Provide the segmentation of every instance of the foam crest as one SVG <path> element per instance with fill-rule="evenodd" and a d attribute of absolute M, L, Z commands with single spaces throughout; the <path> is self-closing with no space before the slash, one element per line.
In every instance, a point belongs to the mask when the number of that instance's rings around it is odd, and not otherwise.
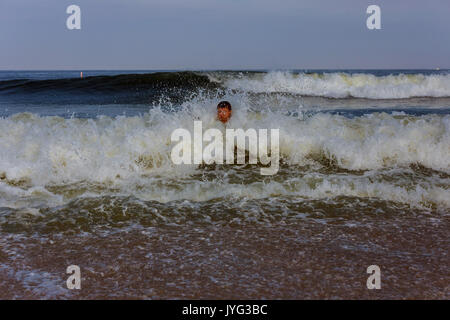
<path fill-rule="evenodd" d="M 309 74 L 303 73 L 297 74 L 286 72 L 269 72 L 271 73 L 260 74 L 242 75 L 238 77 L 220 77 L 216 75 L 209 77 L 213 81 L 223 82 L 226 87 L 230 89 L 246 91 L 246 92 L 267 93 L 282 92 L 310 96 L 317 96 L 333 98 L 346 98 L 350 97 L 376 99 L 394 99 L 418 97 L 450 97 L 450 74 L 444 74 L 425 75 L 421 74 L 405 74 L 381 76 L 377 76 L 370 74 L 360 73 L 356 74 L 340 73 Z"/>
<path fill-rule="evenodd" d="M 65 119 L 57 117 L 41 117 L 31 114 L 20 114 L 0 120 L 0 173 L 4 179 L 18 183 L 30 181 L 34 184 L 44 185 L 48 183 L 71 183 L 83 180 L 102 182 L 147 174 L 165 174 L 172 176 L 191 174 L 196 171 L 196 166 L 183 165 L 177 166 L 172 163 L 170 153 L 173 145 L 170 140 L 171 134 L 176 128 L 185 128 L 193 132 L 193 120 L 202 120 L 204 129 L 215 127 L 224 130 L 223 125 L 215 120 L 214 111 L 200 110 L 189 110 L 176 113 L 166 113 L 157 108 L 144 116 L 111 118 L 104 116 L 95 119 Z M 450 167 L 450 116 L 429 115 L 417 117 L 409 116 L 397 116 L 380 113 L 351 118 L 323 113 L 317 114 L 303 120 L 280 114 L 262 114 L 241 110 L 235 112 L 234 118 L 230 122 L 228 128 L 280 129 L 280 146 L 281 158 L 289 164 L 305 165 L 315 160 L 332 162 L 342 168 L 353 170 L 366 170 L 413 164 L 418 164 L 431 169 L 448 172 Z"/>
<path fill-rule="evenodd" d="M 378 113 L 350 119 L 342 116 L 326 114 L 318 114 L 310 118 L 295 124 L 291 120 L 289 126 L 284 126 L 280 133 L 281 141 L 281 152 L 291 163 L 302 164 L 309 158 L 323 157 L 343 168 L 354 170 L 362 170 L 377 169 L 385 167 L 415 164 L 419 164 L 429 168 L 448 172 L 450 165 L 450 117 L 432 115 L 419 117 L 401 116 L 395 116 L 384 113 Z"/>

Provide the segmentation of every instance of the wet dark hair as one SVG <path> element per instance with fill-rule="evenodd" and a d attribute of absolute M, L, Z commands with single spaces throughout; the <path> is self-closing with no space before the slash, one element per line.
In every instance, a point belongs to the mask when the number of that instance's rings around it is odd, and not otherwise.
<path fill-rule="evenodd" d="M 222 101 L 217 105 L 217 109 L 226 108 L 231 111 L 232 109 L 231 104 L 227 101 Z"/>

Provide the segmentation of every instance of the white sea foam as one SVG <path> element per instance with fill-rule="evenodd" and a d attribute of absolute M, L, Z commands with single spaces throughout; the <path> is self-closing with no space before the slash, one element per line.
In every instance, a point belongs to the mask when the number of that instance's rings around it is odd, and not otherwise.
<path fill-rule="evenodd" d="M 210 75 L 210 80 L 223 83 L 227 88 L 240 90 L 248 92 L 264 93 L 283 92 L 308 96 L 318 96 L 334 98 L 344 98 L 351 97 L 375 99 L 393 99 L 417 97 L 450 97 L 450 74 L 425 75 L 421 74 L 405 74 L 382 76 L 376 76 L 371 74 L 359 73 L 354 74 L 342 73 L 308 74 L 303 73 L 297 74 L 286 72 L 272 72 L 267 73 L 245 75 L 229 77 L 215 74 Z"/>
<path fill-rule="evenodd" d="M 202 105 L 188 106 L 183 112 L 167 113 L 155 109 L 140 117 L 122 117 L 111 118 L 103 116 L 96 119 L 65 119 L 57 117 L 42 117 L 26 113 L 0 119 L 0 180 L 1 206 L 13 207 L 38 206 L 43 204 L 58 205 L 70 200 L 70 195 L 59 196 L 47 191 L 49 186 L 68 186 L 81 183 L 88 185 L 84 195 L 109 194 L 132 195 L 145 200 L 157 200 L 163 202 L 184 199 L 203 201 L 218 197 L 237 197 L 260 198 L 281 195 L 291 195 L 313 198 L 333 197 L 341 195 L 371 197 L 414 204 L 431 203 L 450 208 L 448 182 L 438 178 L 421 183 L 411 180 L 389 182 L 380 178 L 361 177 L 356 174 L 316 177 L 297 174 L 294 167 L 316 163 L 331 162 L 342 169 L 375 171 L 408 166 L 414 164 L 449 174 L 450 170 L 450 117 L 446 115 L 409 116 L 380 113 L 351 118 L 323 113 L 317 114 L 303 120 L 280 114 L 251 112 L 244 108 L 235 110 L 228 128 L 280 128 L 280 156 L 293 170 L 289 175 L 299 181 L 287 180 L 283 183 L 275 180 L 265 184 L 252 183 L 245 185 L 223 180 L 202 181 L 191 176 L 202 171 L 195 165 L 174 165 L 170 158 L 172 145 L 170 139 L 172 131 L 177 128 L 186 128 L 192 132 L 195 118 L 203 121 L 204 129 L 215 127 L 224 130 L 223 125 L 215 120 L 214 113 L 207 101 Z M 230 170 L 224 177 L 232 175 Z"/>

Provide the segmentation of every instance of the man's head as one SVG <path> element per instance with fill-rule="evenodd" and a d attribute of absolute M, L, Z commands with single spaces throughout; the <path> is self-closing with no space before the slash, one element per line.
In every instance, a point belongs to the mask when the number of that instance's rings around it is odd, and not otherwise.
<path fill-rule="evenodd" d="M 222 123 L 226 123 L 230 118 L 232 113 L 232 109 L 231 104 L 227 101 L 223 101 L 218 104 L 217 109 L 218 118 Z"/>

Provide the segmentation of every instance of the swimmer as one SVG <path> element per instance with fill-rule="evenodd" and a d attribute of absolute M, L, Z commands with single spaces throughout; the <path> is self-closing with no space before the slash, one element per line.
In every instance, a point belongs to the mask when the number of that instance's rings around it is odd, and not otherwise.
<path fill-rule="evenodd" d="M 227 101 L 221 101 L 217 106 L 217 114 L 218 120 L 225 124 L 226 123 L 227 123 L 230 118 L 232 113 L 232 109 L 231 104 Z"/>

